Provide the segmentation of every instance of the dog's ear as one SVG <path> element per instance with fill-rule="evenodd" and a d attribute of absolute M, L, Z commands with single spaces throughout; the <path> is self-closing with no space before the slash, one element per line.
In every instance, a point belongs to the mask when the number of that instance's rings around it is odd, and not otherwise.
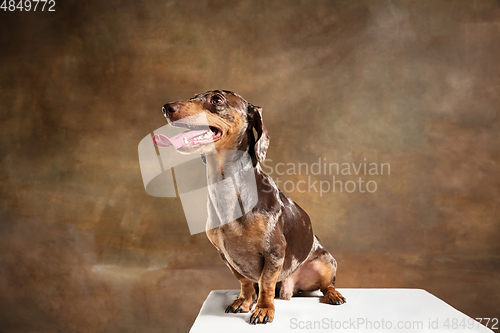
<path fill-rule="evenodd" d="M 249 152 L 252 157 L 253 163 L 255 166 L 257 162 L 261 162 L 265 160 L 270 141 L 268 133 L 263 123 L 262 114 L 262 108 L 253 105 L 249 103 L 248 106 L 248 114 L 250 143 L 250 147 Z M 256 139 L 253 132 L 254 128 L 257 134 Z"/>

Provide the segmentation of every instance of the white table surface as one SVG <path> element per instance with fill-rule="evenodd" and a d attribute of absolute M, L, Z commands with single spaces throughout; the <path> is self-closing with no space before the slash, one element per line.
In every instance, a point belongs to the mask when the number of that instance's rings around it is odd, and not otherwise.
<path fill-rule="evenodd" d="M 190 332 L 194 333 L 225 332 L 237 333 L 244 332 L 422 332 L 468 332 L 493 332 L 466 315 L 455 309 L 443 301 L 422 289 L 338 289 L 347 300 L 346 304 L 336 306 L 319 302 L 322 298 L 320 292 L 316 292 L 307 297 L 294 297 L 289 301 L 275 299 L 275 317 L 273 323 L 252 325 L 248 324 L 250 313 L 225 313 L 225 309 L 239 294 L 239 290 L 217 290 L 210 292 Z"/>

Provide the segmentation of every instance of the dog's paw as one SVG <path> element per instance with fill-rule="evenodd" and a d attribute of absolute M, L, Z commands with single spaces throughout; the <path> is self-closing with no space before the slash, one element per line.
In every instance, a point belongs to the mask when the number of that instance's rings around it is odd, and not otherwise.
<path fill-rule="evenodd" d="M 334 305 L 340 305 L 344 303 L 346 303 L 346 299 L 343 297 L 341 293 L 333 289 L 334 290 L 329 290 L 324 294 L 324 298 L 325 302 Z"/>
<path fill-rule="evenodd" d="M 260 323 L 265 324 L 269 322 L 269 323 L 273 321 L 274 317 L 275 310 L 274 305 L 270 304 L 272 305 L 262 306 L 257 305 L 255 309 L 253 310 L 252 315 L 249 322 L 251 324 L 256 324 Z"/>
<path fill-rule="evenodd" d="M 225 311 L 225 313 L 246 313 L 250 311 L 253 306 L 254 302 L 253 298 L 249 300 L 241 298 L 237 298 L 236 300 L 232 302 L 232 304 L 227 307 Z"/>

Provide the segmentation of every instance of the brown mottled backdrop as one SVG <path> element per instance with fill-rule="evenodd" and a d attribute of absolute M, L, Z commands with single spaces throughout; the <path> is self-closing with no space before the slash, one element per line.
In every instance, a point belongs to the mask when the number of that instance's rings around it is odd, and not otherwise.
<path fill-rule="evenodd" d="M 500 3 L 496 1 L 224 1 L 56 1 L 56 12 L 0 12 L 0 332 L 188 332 L 209 290 L 239 287 L 204 234 L 190 235 L 179 199 L 150 197 L 143 188 L 136 146 L 143 137 L 164 124 L 160 106 L 167 102 L 191 97 L 195 93 L 216 88 L 233 90 L 264 109 L 264 118 L 271 137 L 267 169 L 282 163 L 365 163 L 390 163 L 390 175 L 362 175 L 363 181 L 377 182 L 376 193 L 319 193 L 291 187 L 301 181 L 331 180 L 332 175 L 278 175 L 275 169 L 272 176 L 288 182 L 289 195 L 310 213 L 315 231 L 339 262 L 338 287 L 423 288 L 472 317 L 500 317 L 499 133 L 500 81 Z M 358 180 L 359 176 L 336 175 L 336 181 Z"/>

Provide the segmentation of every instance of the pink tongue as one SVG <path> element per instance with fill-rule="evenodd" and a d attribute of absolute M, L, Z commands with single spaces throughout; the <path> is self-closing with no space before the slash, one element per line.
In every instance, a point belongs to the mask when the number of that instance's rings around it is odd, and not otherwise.
<path fill-rule="evenodd" d="M 207 132 L 207 130 L 196 130 L 184 132 L 174 136 L 175 137 L 169 138 L 162 134 L 155 134 L 153 138 L 154 143 L 158 146 L 165 147 L 169 147 L 173 146 L 177 149 L 185 145 L 184 138 L 188 141 L 194 138 Z"/>

